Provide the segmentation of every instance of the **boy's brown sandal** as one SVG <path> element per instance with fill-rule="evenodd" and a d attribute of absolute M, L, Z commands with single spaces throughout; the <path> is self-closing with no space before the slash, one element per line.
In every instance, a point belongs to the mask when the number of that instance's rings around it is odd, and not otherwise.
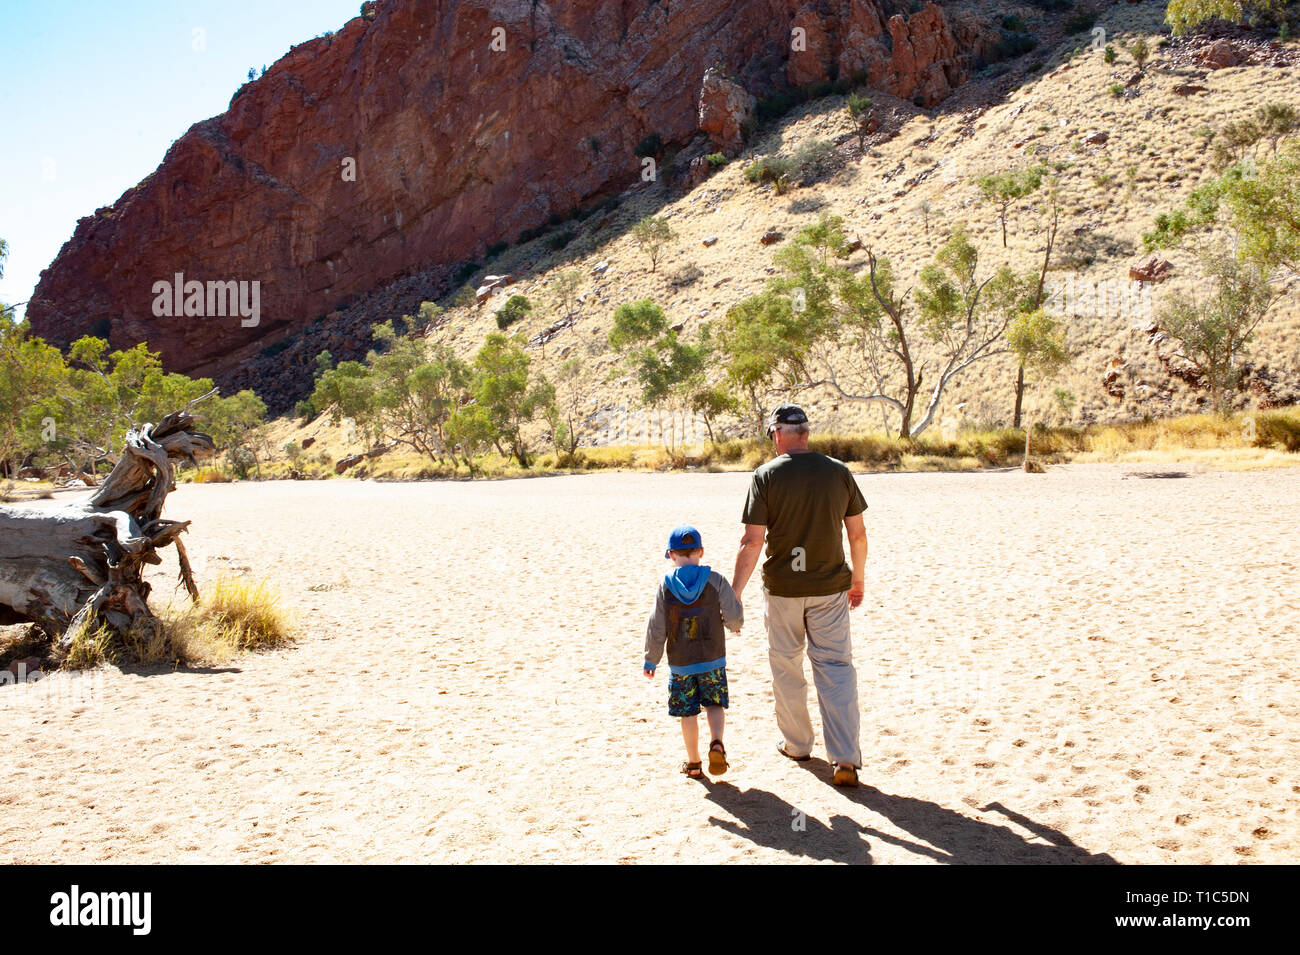
<path fill-rule="evenodd" d="M 702 762 L 684 762 L 681 767 L 681 773 L 693 779 L 703 779 Z"/>
<path fill-rule="evenodd" d="M 729 767 L 724 746 L 720 740 L 713 740 L 708 753 L 709 759 L 709 772 L 716 776 L 724 774 Z"/>

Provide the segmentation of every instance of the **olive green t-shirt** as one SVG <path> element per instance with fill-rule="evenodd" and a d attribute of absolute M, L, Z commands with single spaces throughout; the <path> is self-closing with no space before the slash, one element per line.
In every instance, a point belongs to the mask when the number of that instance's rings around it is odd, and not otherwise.
<path fill-rule="evenodd" d="M 841 461 L 813 452 L 780 455 L 754 471 L 742 519 L 745 524 L 766 525 L 767 558 L 762 568 L 763 583 L 770 594 L 788 597 L 825 596 L 849 590 L 853 573 L 845 561 L 843 545 L 843 519 L 862 513 L 868 507 L 851 472 Z"/>

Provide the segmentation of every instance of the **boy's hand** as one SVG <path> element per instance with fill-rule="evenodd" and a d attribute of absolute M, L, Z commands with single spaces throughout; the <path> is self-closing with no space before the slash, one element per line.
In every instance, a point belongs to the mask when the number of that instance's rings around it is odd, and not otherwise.
<path fill-rule="evenodd" d="M 643 672 L 644 676 L 648 679 L 652 679 L 655 674 L 655 670 L 647 667 L 643 667 Z"/>

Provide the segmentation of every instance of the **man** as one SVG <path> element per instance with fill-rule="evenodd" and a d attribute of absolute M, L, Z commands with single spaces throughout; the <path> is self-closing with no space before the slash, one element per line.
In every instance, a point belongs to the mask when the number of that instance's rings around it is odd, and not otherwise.
<path fill-rule="evenodd" d="M 867 540 L 861 514 L 867 506 L 850 471 L 842 462 L 808 450 L 809 428 L 807 416 L 799 406 L 784 403 L 770 415 L 767 431 L 778 456 L 755 470 L 742 518 L 745 527 L 731 585 L 740 596 L 756 565 L 766 535 L 767 559 L 763 566 L 764 622 L 767 627 L 777 722 L 785 740 L 777 747 L 786 757 L 803 762 L 811 757 L 814 738 L 808 711 L 803 659 L 806 638 L 829 759 L 835 767 L 834 784 L 856 787 L 861 760 L 856 672 L 852 662 L 849 611 L 863 601 Z M 841 526 L 847 531 L 853 569 L 844 561 Z"/>

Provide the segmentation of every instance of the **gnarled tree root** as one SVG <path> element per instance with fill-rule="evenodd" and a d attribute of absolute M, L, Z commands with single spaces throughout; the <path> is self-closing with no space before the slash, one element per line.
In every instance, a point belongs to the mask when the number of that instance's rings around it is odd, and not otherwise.
<path fill-rule="evenodd" d="M 215 393 L 215 389 L 158 421 L 127 432 L 124 451 L 110 474 L 87 500 L 55 507 L 28 505 L 0 507 L 0 621 L 35 623 L 66 647 L 83 624 L 95 627 L 103 624 L 122 637 L 138 628 L 158 626 L 148 604 L 150 587 L 142 577 L 146 566 L 162 563 L 157 551 L 171 544 L 176 547 L 181 580 L 192 599 L 198 600 L 198 592 L 181 538 L 190 522 L 167 520 L 160 515 L 167 495 L 175 489 L 173 460 L 195 463 L 216 453 L 211 437 L 194 429 L 193 405 Z"/>

